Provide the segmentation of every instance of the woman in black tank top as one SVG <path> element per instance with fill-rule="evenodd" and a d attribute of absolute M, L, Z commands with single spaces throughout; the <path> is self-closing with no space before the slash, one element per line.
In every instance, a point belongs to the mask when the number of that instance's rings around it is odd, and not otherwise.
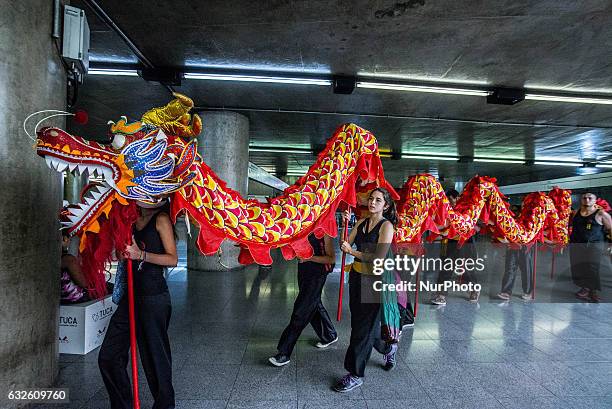
<path fill-rule="evenodd" d="M 175 396 L 172 381 L 172 364 L 168 330 L 171 314 L 171 302 L 164 274 L 164 267 L 176 266 L 178 260 L 173 227 L 167 212 L 159 208 L 148 208 L 141 205 L 140 214 L 133 228 L 133 243 L 126 248 L 125 256 L 133 267 L 134 293 L 137 339 L 141 361 L 154 402 L 153 408 L 175 408 Z M 127 373 L 128 355 L 130 346 L 128 304 L 127 295 L 120 300 L 116 311 L 110 321 L 98 358 L 99 367 L 110 398 L 112 408 L 132 408 L 132 395 L 130 383 Z"/>
<path fill-rule="evenodd" d="M 388 191 L 382 188 L 377 188 L 372 191 L 368 200 L 369 217 L 359 221 L 352 230 L 348 241 L 343 242 L 341 246 L 342 251 L 356 257 L 349 275 L 349 306 L 351 314 L 351 334 L 350 343 L 345 357 L 344 366 L 349 373 L 338 381 L 334 388 L 338 392 L 347 392 L 362 385 L 365 368 L 373 347 L 384 356 L 386 370 L 394 368 L 397 344 L 387 344 L 381 338 L 381 313 L 380 294 L 373 289 L 373 283 L 381 278 L 372 274 L 374 259 L 386 257 L 394 236 L 394 226 L 397 221 L 397 215 L 394 203 Z M 356 244 L 357 250 L 352 249 L 352 244 Z"/>

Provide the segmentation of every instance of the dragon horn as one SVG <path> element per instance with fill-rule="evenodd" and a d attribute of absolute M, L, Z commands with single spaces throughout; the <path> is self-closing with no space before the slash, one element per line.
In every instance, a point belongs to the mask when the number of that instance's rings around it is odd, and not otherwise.
<path fill-rule="evenodd" d="M 142 122 L 151 124 L 160 127 L 167 123 L 175 121 L 189 112 L 194 105 L 192 100 L 187 96 L 177 93 L 172 93 L 176 98 L 164 106 L 159 108 L 154 108 L 146 112 L 142 117 Z"/>

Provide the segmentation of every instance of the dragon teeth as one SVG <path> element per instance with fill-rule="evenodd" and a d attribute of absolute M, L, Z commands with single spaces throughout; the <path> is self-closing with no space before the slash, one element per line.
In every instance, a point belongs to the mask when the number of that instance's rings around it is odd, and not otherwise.
<path fill-rule="evenodd" d="M 69 163 L 69 166 L 68 164 L 70 172 L 73 172 L 77 166 L 77 164 L 73 163 Z"/>

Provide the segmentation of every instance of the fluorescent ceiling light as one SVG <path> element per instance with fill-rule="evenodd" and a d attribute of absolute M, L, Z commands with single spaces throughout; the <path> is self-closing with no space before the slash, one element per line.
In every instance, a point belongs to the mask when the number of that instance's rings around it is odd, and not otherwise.
<path fill-rule="evenodd" d="M 404 91 L 413 92 L 429 93 L 452 94 L 457 95 L 480 96 L 486 96 L 491 92 L 486 90 L 463 88 L 428 86 L 401 84 L 366 81 L 357 81 L 356 87 L 361 88 Z"/>
<path fill-rule="evenodd" d="M 578 103 L 595 104 L 612 104 L 612 98 L 597 98 L 589 97 L 569 96 L 555 95 L 535 94 L 527 93 L 525 96 L 525 100 L 549 101 L 556 102 Z"/>
<path fill-rule="evenodd" d="M 522 159 L 503 159 L 483 158 L 474 158 L 474 162 L 496 163 L 511 163 L 524 164 L 526 160 Z"/>
<path fill-rule="evenodd" d="M 110 69 L 98 69 L 90 68 L 87 73 L 91 75 L 99 75 L 120 76 L 138 76 L 138 74 L 136 70 L 130 70 Z"/>
<path fill-rule="evenodd" d="M 412 159 L 433 160 L 452 161 L 456 161 L 459 159 L 458 157 L 446 156 L 424 155 L 412 154 L 402 154 L 401 157 L 407 159 Z"/>
<path fill-rule="evenodd" d="M 294 149 L 286 148 L 288 149 L 269 147 L 249 147 L 249 151 L 252 152 L 281 153 L 302 154 L 313 155 L 312 150 L 306 148 L 304 149 Z"/>
<path fill-rule="evenodd" d="M 539 161 L 535 161 L 534 164 L 537 165 L 558 166 L 578 167 L 583 166 L 583 162 L 558 162 L 560 161 L 554 162 L 553 161 L 547 162 Z"/>
<path fill-rule="evenodd" d="M 319 78 L 308 78 L 286 77 L 261 76 L 233 74 L 218 74 L 196 73 L 184 73 L 184 79 L 205 80 L 230 81 L 249 82 L 272 83 L 308 85 L 330 86 L 333 81 Z"/>

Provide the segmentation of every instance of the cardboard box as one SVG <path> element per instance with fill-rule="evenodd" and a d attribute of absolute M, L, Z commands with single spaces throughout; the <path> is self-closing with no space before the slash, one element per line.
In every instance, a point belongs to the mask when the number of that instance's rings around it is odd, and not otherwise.
<path fill-rule="evenodd" d="M 60 306 L 59 323 L 59 352 L 69 354 L 86 354 L 101 345 L 105 335 L 110 319 L 117 307 L 111 300 L 111 295 L 109 295 L 100 300 L 96 300 L 83 303 Z"/>

